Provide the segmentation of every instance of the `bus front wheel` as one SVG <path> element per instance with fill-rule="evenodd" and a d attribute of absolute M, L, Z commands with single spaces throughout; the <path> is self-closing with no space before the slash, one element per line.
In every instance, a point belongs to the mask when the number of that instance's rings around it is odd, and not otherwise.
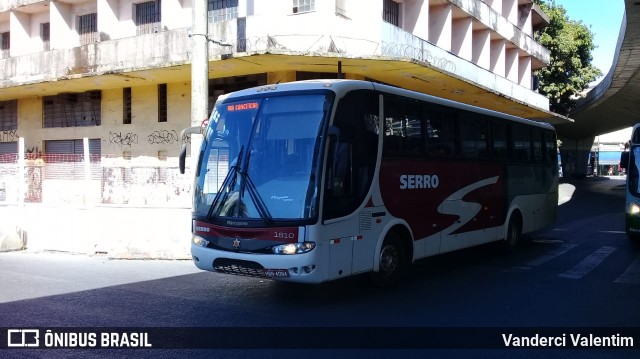
<path fill-rule="evenodd" d="M 520 217 L 518 213 L 514 212 L 511 216 L 509 220 L 507 230 L 507 234 L 505 240 L 505 247 L 510 250 L 514 249 L 520 244 L 522 233 L 522 226 Z"/>
<path fill-rule="evenodd" d="M 383 287 L 387 287 L 395 284 L 400 280 L 407 268 L 407 262 L 405 252 L 405 247 L 399 235 L 394 232 L 389 232 L 386 237 L 382 245 L 378 259 L 379 270 L 371 273 L 371 280 L 376 286 Z"/>

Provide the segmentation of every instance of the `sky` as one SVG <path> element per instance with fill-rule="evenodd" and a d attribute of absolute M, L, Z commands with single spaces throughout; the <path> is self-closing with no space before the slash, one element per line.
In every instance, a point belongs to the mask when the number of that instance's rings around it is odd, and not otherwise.
<path fill-rule="evenodd" d="M 569 19 L 577 21 L 581 21 L 588 27 L 594 35 L 594 42 L 598 47 L 592 52 L 593 58 L 592 63 L 605 74 L 609 71 L 612 63 L 618 38 L 624 11 L 624 0 L 555 0 L 555 4 L 565 8 Z M 552 0 L 547 0 L 547 2 L 552 2 Z"/>
<path fill-rule="evenodd" d="M 593 58 L 592 63 L 601 70 L 604 77 L 610 69 L 614 56 L 615 50 L 619 35 L 620 28 L 624 12 L 624 0 L 555 0 L 555 4 L 565 8 L 569 19 L 582 22 L 589 27 L 594 36 L 594 42 L 598 47 L 592 51 Z M 623 138 L 622 142 L 631 137 L 631 128 L 627 128 L 622 130 L 599 136 L 599 141 L 610 142 L 616 142 Z M 603 77 L 599 77 L 592 85 L 600 81 Z M 550 2 L 553 0 L 546 0 Z"/>

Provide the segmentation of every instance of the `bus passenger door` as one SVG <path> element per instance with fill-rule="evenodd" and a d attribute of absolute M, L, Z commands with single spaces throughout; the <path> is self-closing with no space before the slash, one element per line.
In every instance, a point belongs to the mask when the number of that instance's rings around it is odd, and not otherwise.
<path fill-rule="evenodd" d="M 331 270 L 345 273 L 346 269 L 342 268 L 345 263 L 349 263 L 348 271 L 361 271 L 370 270 L 373 265 L 373 255 L 377 238 L 361 236 L 361 221 L 359 210 L 367 199 L 374 177 L 378 155 L 378 144 L 380 140 L 379 121 L 380 112 L 379 95 L 372 91 L 364 90 L 357 90 L 349 93 L 339 102 L 329 140 L 322 214 L 326 230 L 339 235 L 330 237 Z"/>

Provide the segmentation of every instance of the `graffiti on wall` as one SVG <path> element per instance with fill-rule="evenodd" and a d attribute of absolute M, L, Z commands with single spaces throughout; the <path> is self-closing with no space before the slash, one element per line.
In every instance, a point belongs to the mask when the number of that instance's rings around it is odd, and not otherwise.
<path fill-rule="evenodd" d="M 17 130 L 2 130 L 4 131 L 0 131 L 0 142 L 14 142 L 18 140 Z"/>
<path fill-rule="evenodd" d="M 175 130 L 156 130 L 148 135 L 148 140 L 150 144 L 172 144 L 179 141 L 179 136 Z"/>
<path fill-rule="evenodd" d="M 117 132 L 109 132 L 109 143 L 115 145 L 119 146 L 121 149 L 123 146 L 127 146 L 131 147 L 134 144 L 138 144 L 138 138 L 137 134 L 131 132 L 127 133 Z"/>

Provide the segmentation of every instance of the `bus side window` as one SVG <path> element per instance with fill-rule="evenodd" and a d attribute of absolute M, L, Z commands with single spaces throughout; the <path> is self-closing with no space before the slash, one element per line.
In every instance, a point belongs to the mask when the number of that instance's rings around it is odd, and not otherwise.
<path fill-rule="evenodd" d="M 385 124 L 384 152 L 407 154 L 421 154 L 424 150 L 424 146 L 422 126 L 422 107 L 418 102 L 398 99 L 392 96 L 387 96 L 385 99 Z"/>
<path fill-rule="evenodd" d="M 542 143 L 543 139 L 541 131 L 540 131 L 536 129 L 532 130 L 532 139 L 533 153 L 532 151 L 533 158 L 533 162 L 537 163 L 541 163 L 543 160 L 542 147 Z"/>
<path fill-rule="evenodd" d="M 460 124 L 460 133 L 462 149 L 462 155 L 467 158 L 477 158 L 481 159 L 488 158 L 488 141 L 489 137 L 488 132 L 488 128 L 486 119 L 474 113 L 468 112 L 463 112 L 459 122 Z"/>
<path fill-rule="evenodd" d="M 517 161 L 521 161 L 526 162 L 531 159 L 531 133 L 530 128 L 525 126 L 515 125 L 511 127 L 512 131 L 513 149 L 513 153 L 512 158 Z"/>
<path fill-rule="evenodd" d="M 492 155 L 494 159 L 506 159 L 508 152 L 508 133 L 506 124 L 493 121 L 492 126 Z"/>

